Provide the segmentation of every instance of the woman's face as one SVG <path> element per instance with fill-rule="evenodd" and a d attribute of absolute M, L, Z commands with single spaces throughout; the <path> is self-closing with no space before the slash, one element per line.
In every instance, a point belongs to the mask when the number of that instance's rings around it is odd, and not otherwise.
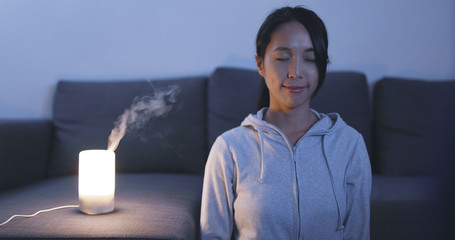
<path fill-rule="evenodd" d="M 270 110 L 286 111 L 303 107 L 309 107 L 310 99 L 317 86 L 318 78 L 318 72 L 311 38 L 306 28 L 298 22 L 293 21 L 284 24 L 279 27 L 272 33 L 270 42 L 267 47 L 263 59 L 256 56 L 256 60 L 259 73 L 265 80 L 270 93 Z"/>

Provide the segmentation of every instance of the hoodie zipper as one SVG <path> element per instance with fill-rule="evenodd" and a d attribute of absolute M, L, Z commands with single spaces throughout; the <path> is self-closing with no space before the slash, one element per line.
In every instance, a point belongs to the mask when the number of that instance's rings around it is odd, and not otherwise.
<path fill-rule="evenodd" d="M 295 159 L 296 153 L 296 147 L 294 146 L 292 146 L 292 158 L 294 165 L 294 171 L 296 183 L 296 191 L 297 209 L 297 216 L 298 214 L 297 223 L 297 239 L 300 239 L 301 223 L 300 224 L 301 219 L 300 206 L 300 194 L 299 181 L 297 171 L 296 160 Z"/>
<path fill-rule="evenodd" d="M 296 157 L 296 153 L 297 147 L 302 140 L 303 139 L 309 136 L 312 136 L 316 134 L 319 134 L 319 132 L 314 132 L 316 133 L 311 133 L 310 135 L 306 134 L 299 139 L 295 145 L 291 144 L 288 139 L 283 137 L 285 140 L 285 142 L 288 146 L 288 150 L 289 148 L 292 152 L 292 159 L 294 166 L 294 173 L 296 184 L 296 190 L 297 212 L 298 217 L 297 222 L 297 239 L 301 239 L 301 219 L 300 198 L 300 191 L 298 174 L 297 169 Z M 279 130 L 278 132 L 283 136 L 280 132 Z"/>

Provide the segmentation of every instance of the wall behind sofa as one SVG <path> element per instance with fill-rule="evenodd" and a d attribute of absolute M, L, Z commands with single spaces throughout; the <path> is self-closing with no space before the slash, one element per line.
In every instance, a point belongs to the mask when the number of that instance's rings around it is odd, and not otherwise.
<path fill-rule="evenodd" d="M 455 78 L 455 0 L 391 0 L 375 1 L 353 0 L 328 0 L 282 1 L 274 0 L 197 0 L 193 1 L 159 0 L 0 0 L 0 118 L 50 118 L 55 84 L 60 79 L 100 80 L 142 78 L 167 78 L 191 75 L 208 75 L 218 66 L 231 66 L 254 69 L 254 42 L 257 29 L 268 13 L 273 9 L 281 6 L 302 4 L 316 11 L 324 19 L 329 32 L 331 64 L 329 70 L 352 70 L 364 72 L 371 84 L 384 76 L 393 76 L 434 80 Z"/>

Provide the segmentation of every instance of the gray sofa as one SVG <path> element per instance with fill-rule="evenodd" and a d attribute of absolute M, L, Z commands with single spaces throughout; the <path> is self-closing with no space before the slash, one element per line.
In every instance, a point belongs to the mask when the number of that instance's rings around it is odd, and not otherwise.
<path fill-rule="evenodd" d="M 153 95 L 154 90 L 176 84 L 181 90 L 175 102 L 169 100 L 172 109 L 168 114 L 153 118 L 139 130 L 132 130 L 125 135 L 116 151 L 116 186 L 115 209 L 113 213 L 92 216 L 83 214 L 76 208 L 67 208 L 39 214 L 32 218 L 17 218 L 0 228 L 0 238 L 62 238 L 197 239 L 199 232 L 199 215 L 204 166 L 211 145 L 217 136 L 240 123 L 246 115 L 256 111 L 256 103 L 260 93 L 261 79 L 256 71 L 231 68 L 218 68 L 209 76 L 159 80 L 144 80 L 112 81 L 60 81 L 56 87 L 52 120 L 0 120 L 0 224 L 14 214 L 32 214 L 40 210 L 66 205 L 78 205 L 77 177 L 78 153 L 83 149 L 106 149 L 108 136 L 117 118 L 133 101 L 136 96 Z M 372 99 L 364 74 L 355 72 L 329 72 L 323 87 L 313 100 L 312 107 L 321 112 L 339 112 L 346 122 L 363 134 L 371 158 L 373 170 L 373 185 L 371 203 L 371 239 L 442 239 L 448 236 L 452 218 L 445 218 L 445 214 L 452 210 L 446 202 L 452 199 L 449 170 L 455 157 L 455 128 L 451 125 L 455 117 L 455 81 L 437 82 L 385 78 L 375 83 Z"/>

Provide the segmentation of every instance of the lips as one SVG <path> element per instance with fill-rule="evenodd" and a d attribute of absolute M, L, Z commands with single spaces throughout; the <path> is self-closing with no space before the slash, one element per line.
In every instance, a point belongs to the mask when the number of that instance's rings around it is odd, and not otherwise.
<path fill-rule="evenodd" d="M 298 86 L 283 86 L 285 85 L 281 86 L 287 91 L 291 93 L 299 93 L 305 90 L 308 87 Z"/>

